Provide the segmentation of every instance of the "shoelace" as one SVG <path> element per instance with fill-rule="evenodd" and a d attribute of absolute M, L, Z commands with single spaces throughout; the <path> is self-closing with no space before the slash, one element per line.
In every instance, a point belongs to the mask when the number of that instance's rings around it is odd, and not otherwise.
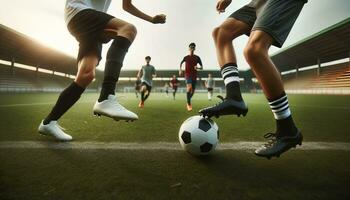
<path fill-rule="evenodd" d="M 277 135 L 274 133 L 268 133 L 264 135 L 264 138 L 268 139 L 267 143 L 263 145 L 266 147 L 270 147 L 274 145 L 276 143 L 277 139 Z"/>

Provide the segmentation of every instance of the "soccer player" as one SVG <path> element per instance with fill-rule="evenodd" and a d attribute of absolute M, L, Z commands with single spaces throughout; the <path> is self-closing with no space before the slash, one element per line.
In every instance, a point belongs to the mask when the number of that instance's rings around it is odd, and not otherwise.
<path fill-rule="evenodd" d="M 244 55 L 247 61 L 258 80 L 268 101 L 276 122 L 276 131 L 273 133 L 268 133 L 264 137 L 269 139 L 268 143 L 259 148 L 255 152 L 256 155 L 270 158 L 274 156 L 278 156 L 293 147 L 302 143 L 303 137 L 293 120 L 289 106 L 288 101 L 279 72 L 269 57 L 268 52 L 271 45 L 278 47 L 282 46 L 307 0 L 254 0 L 232 14 L 218 27 L 213 30 L 213 37 L 217 52 L 217 57 L 226 88 L 226 98 L 220 104 L 200 110 L 201 114 L 207 117 L 226 115 L 241 115 L 245 116 L 249 110 L 242 98 L 240 88 L 236 57 L 232 43 L 232 40 L 244 34 L 249 35 L 249 40 L 244 50 Z M 217 11 L 222 14 L 230 4 L 232 0 L 219 0 L 216 7 Z"/>
<path fill-rule="evenodd" d="M 189 48 L 189 55 L 185 56 L 181 62 L 180 65 L 179 75 L 182 76 L 183 72 L 182 69 L 182 65 L 185 61 L 185 74 L 187 93 L 187 109 L 188 111 L 192 111 L 191 97 L 192 98 L 193 97 L 196 86 L 197 80 L 197 70 L 199 69 L 203 69 L 202 61 L 201 61 L 200 57 L 194 54 L 195 49 L 196 47 L 195 43 L 190 43 Z M 199 63 L 200 67 L 197 67 Z"/>
<path fill-rule="evenodd" d="M 138 94 L 140 93 L 141 84 L 141 80 L 138 76 L 135 83 L 135 90 L 136 98 L 138 98 Z"/>
<path fill-rule="evenodd" d="M 139 104 L 139 107 L 142 108 L 144 107 L 144 104 L 151 92 L 152 86 L 152 79 L 156 77 L 156 71 L 154 66 L 150 65 L 151 57 L 149 56 L 147 56 L 145 57 L 146 65 L 142 66 L 138 73 L 138 77 L 141 77 L 141 100 Z M 142 78 L 141 76 L 142 74 Z"/>
<path fill-rule="evenodd" d="M 75 79 L 60 95 L 55 105 L 47 117 L 41 123 L 38 129 L 39 133 L 46 135 L 50 135 L 61 141 L 67 141 L 72 140 L 72 137 L 64 132 L 56 121 L 65 113 L 77 102 L 87 86 L 94 80 L 95 74 L 95 68 L 101 59 L 102 44 L 113 40 L 107 54 L 105 67 L 104 78 L 100 95 L 93 108 L 94 114 L 107 116 L 117 120 L 137 120 L 138 116 L 134 113 L 128 110 L 118 103 L 115 94 L 115 88 L 123 62 L 125 55 L 136 36 L 136 27 L 127 22 L 114 17 L 106 13 L 112 0 L 66 0 L 65 9 L 65 19 L 69 32 L 76 38 L 79 43 L 79 52 L 77 57 L 78 65 L 78 71 Z M 123 0 L 123 9 L 131 14 L 144 20 L 156 24 L 161 23 L 165 23 L 166 15 L 157 15 L 152 17 L 139 10 L 133 5 L 131 0 Z"/>
<path fill-rule="evenodd" d="M 173 75 L 173 76 L 170 82 L 170 86 L 172 87 L 173 91 L 173 100 L 175 100 L 176 93 L 179 85 L 179 82 L 176 76 L 177 75 Z"/>
<path fill-rule="evenodd" d="M 212 75 L 210 72 L 208 75 L 208 78 L 205 82 L 205 87 L 207 88 L 208 94 L 208 100 L 211 101 L 212 99 L 213 93 L 214 81 L 212 77 Z"/>
<path fill-rule="evenodd" d="M 169 97 L 169 84 L 167 81 L 164 86 L 165 91 L 166 95 L 166 97 Z"/>

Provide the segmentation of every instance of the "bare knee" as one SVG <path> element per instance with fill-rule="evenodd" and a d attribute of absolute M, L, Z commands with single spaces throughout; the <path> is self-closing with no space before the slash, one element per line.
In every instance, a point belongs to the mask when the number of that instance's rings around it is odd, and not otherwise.
<path fill-rule="evenodd" d="M 215 27 L 217 28 L 214 28 L 212 32 L 212 36 L 215 42 L 217 39 L 220 31 L 220 27 Z"/>
<path fill-rule="evenodd" d="M 264 45 L 257 41 L 249 41 L 244 50 L 244 54 L 245 58 L 248 63 L 252 63 L 254 62 L 256 58 L 266 57 L 268 54 L 268 48 L 264 46 Z"/>
<path fill-rule="evenodd" d="M 137 34 L 137 30 L 135 26 L 132 24 L 126 23 L 128 24 L 126 24 L 120 28 L 119 33 L 117 33 L 121 36 L 123 36 L 127 38 L 131 41 L 133 41 L 135 38 Z"/>
<path fill-rule="evenodd" d="M 228 42 L 232 42 L 232 40 L 236 38 L 242 34 L 238 27 L 231 27 L 226 24 L 223 24 L 218 27 L 214 28 L 213 33 L 212 31 L 212 36 L 215 42 L 217 43 Z"/>

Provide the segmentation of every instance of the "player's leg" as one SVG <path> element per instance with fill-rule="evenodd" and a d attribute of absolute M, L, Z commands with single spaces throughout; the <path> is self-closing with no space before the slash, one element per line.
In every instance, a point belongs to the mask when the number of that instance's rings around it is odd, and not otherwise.
<path fill-rule="evenodd" d="M 135 86 L 135 95 L 137 99 L 138 97 L 138 90 Z"/>
<path fill-rule="evenodd" d="M 146 101 L 150 95 L 152 88 L 151 86 L 147 85 L 146 86 L 146 92 L 144 97 L 144 101 Z"/>
<path fill-rule="evenodd" d="M 195 79 L 193 79 L 191 83 L 192 84 L 191 89 L 191 93 L 190 98 L 192 99 L 193 96 L 195 92 L 197 80 Z"/>
<path fill-rule="evenodd" d="M 228 18 L 225 22 L 218 27 L 214 29 L 213 33 L 213 37 L 215 44 L 217 52 L 217 57 L 221 70 L 222 77 L 223 77 L 226 89 L 226 97 L 224 100 L 222 97 L 223 102 L 211 107 L 205 108 L 199 111 L 203 115 L 209 117 L 213 116 L 228 115 L 235 114 L 239 116 L 242 115 L 246 115 L 248 109 L 242 98 L 241 94 L 239 81 L 239 77 L 236 58 L 232 42 L 233 40 L 241 35 L 249 32 L 251 28 L 251 22 L 238 20 L 236 18 L 241 19 L 240 10 L 231 15 L 234 17 Z M 244 14 L 250 12 L 243 12 Z M 248 16 L 243 16 L 244 17 L 250 17 Z"/>
<path fill-rule="evenodd" d="M 134 113 L 128 110 L 118 103 L 116 98 L 115 93 L 116 84 L 118 80 L 125 56 L 129 48 L 136 36 L 137 32 L 135 26 L 124 21 L 116 18 L 112 18 L 107 24 L 104 30 L 101 35 L 101 40 L 106 41 L 113 39 L 113 41 L 107 53 L 105 67 L 104 75 L 104 79 L 102 85 L 100 96 L 94 107 L 94 114 L 99 115 L 104 115 L 112 118 L 116 120 L 122 119 L 123 120 L 135 120 L 139 117 Z"/>
<path fill-rule="evenodd" d="M 142 83 L 140 88 L 141 98 L 139 105 L 140 108 L 143 108 L 144 106 L 145 96 L 147 91 L 147 87 L 146 87 L 145 83 Z"/>
<path fill-rule="evenodd" d="M 95 54 L 91 54 L 84 57 L 79 61 L 78 66 L 78 70 L 76 78 L 73 83 L 69 86 L 63 91 L 61 93 L 55 105 L 47 117 L 43 121 L 39 127 L 39 133 L 46 135 L 51 135 L 60 140 L 64 141 L 68 141 L 72 139 L 72 137 L 64 132 L 58 125 L 57 122 L 79 99 L 81 95 L 84 91 L 87 86 L 92 82 L 95 76 L 95 68 L 98 62 L 98 58 Z"/>
<path fill-rule="evenodd" d="M 247 61 L 251 67 L 261 86 L 267 99 L 268 99 L 270 106 L 276 120 L 276 136 L 281 137 L 285 137 L 289 139 L 295 138 L 295 144 L 301 143 L 301 135 L 294 123 L 289 107 L 287 96 L 284 90 L 283 83 L 280 74 L 270 59 L 268 54 L 268 50 L 271 45 L 273 41 L 272 37 L 266 33 L 262 31 L 257 30 L 252 32 L 251 36 L 247 45 L 244 52 Z M 256 153 L 259 155 L 264 155 L 266 149 L 265 147 Z M 272 156 L 275 155 L 273 152 L 268 152 L 267 156 L 268 155 Z M 277 155 L 284 152 L 279 152 Z M 274 136 L 274 135 L 268 134 Z"/>
<path fill-rule="evenodd" d="M 175 100 L 176 97 L 177 87 L 175 88 L 173 88 L 173 99 Z"/>
<path fill-rule="evenodd" d="M 103 40 L 107 40 L 114 39 L 107 53 L 105 67 L 105 75 L 103 80 L 101 93 L 98 101 L 100 102 L 106 100 L 109 95 L 115 95 L 115 89 L 123 63 L 126 54 L 129 48 L 136 36 L 137 32 L 135 26 L 117 18 L 112 18 L 108 23 L 103 33 L 102 34 Z"/>
<path fill-rule="evenodd" d="M 245 58 L 251 67 L 261 86 L 268 101 L 276 121 L 276 132 L 266 134 L 265 137 L 271 139 L 267 144 L 255 151 L 256 155 L 269 158 L 273 156 L 278 156 L 293 147 L 302 142 L 302 135 L 295 125 L 290 110 L 287 96 L 284 90 L 283 83 L 279 72 L 269 57 L 268 52 L 271 45 L 281 47 L 286 39 L 305 2 L 301 1 L 286 0 L 284 1 L 268 1 L 256 24 L 255 24 L 247 45 L 244 51 Z"/>
<path fill-rule="evenodd" d="M 187 80 L 186 89 L 187 90 L 186 94 L 187 104 L 186 106 L 188 111 L 191 111 L 192 109 L 191 101 L 192 91 L 193 90 L 192 85 L 192 80 Z"/>
<path fill-rule="evenodd" d="M 207 89 L 208 91 L 208 100 L 211 101 L 212 99 L 212 94 L 213 96 L 212 89 L 213 88 L 209 88 Z"/>

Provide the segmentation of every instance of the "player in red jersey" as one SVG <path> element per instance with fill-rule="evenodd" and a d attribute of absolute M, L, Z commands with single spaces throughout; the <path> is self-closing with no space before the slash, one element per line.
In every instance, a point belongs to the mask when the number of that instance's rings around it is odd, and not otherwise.
<path fill-rule="evenodd" d="M 191 43 L 189 46 L 189 51 L 190 51 L 189 55 L 185 56 L 181 62 L 180 67 L 179 74 L 181 77 L 183 73 L 182 69 L 182 65 L 185 61 L 185 75 L 187 91 L 187 109 L 188 111 L 192 111 L 191 98 L 193 97 L 196 85 L 197 79 L 197 70 L 199 69 L 203 69 L 202 61 L 201 61 L 200 57 L 194 54 L 194 52 L 196 47 L 195 43 Z M 197 67 L 199 63 L 200 67 Z"/>
<path fill-rule="evenodd" d="M 173 91 L 173 99 L 175 100 L 176 93 L 179 85 L 179 82 L 176 76 L 177 75 L 173 75 L 173 76 L 170 82 L 170 86 L 172 87 Z"/>

